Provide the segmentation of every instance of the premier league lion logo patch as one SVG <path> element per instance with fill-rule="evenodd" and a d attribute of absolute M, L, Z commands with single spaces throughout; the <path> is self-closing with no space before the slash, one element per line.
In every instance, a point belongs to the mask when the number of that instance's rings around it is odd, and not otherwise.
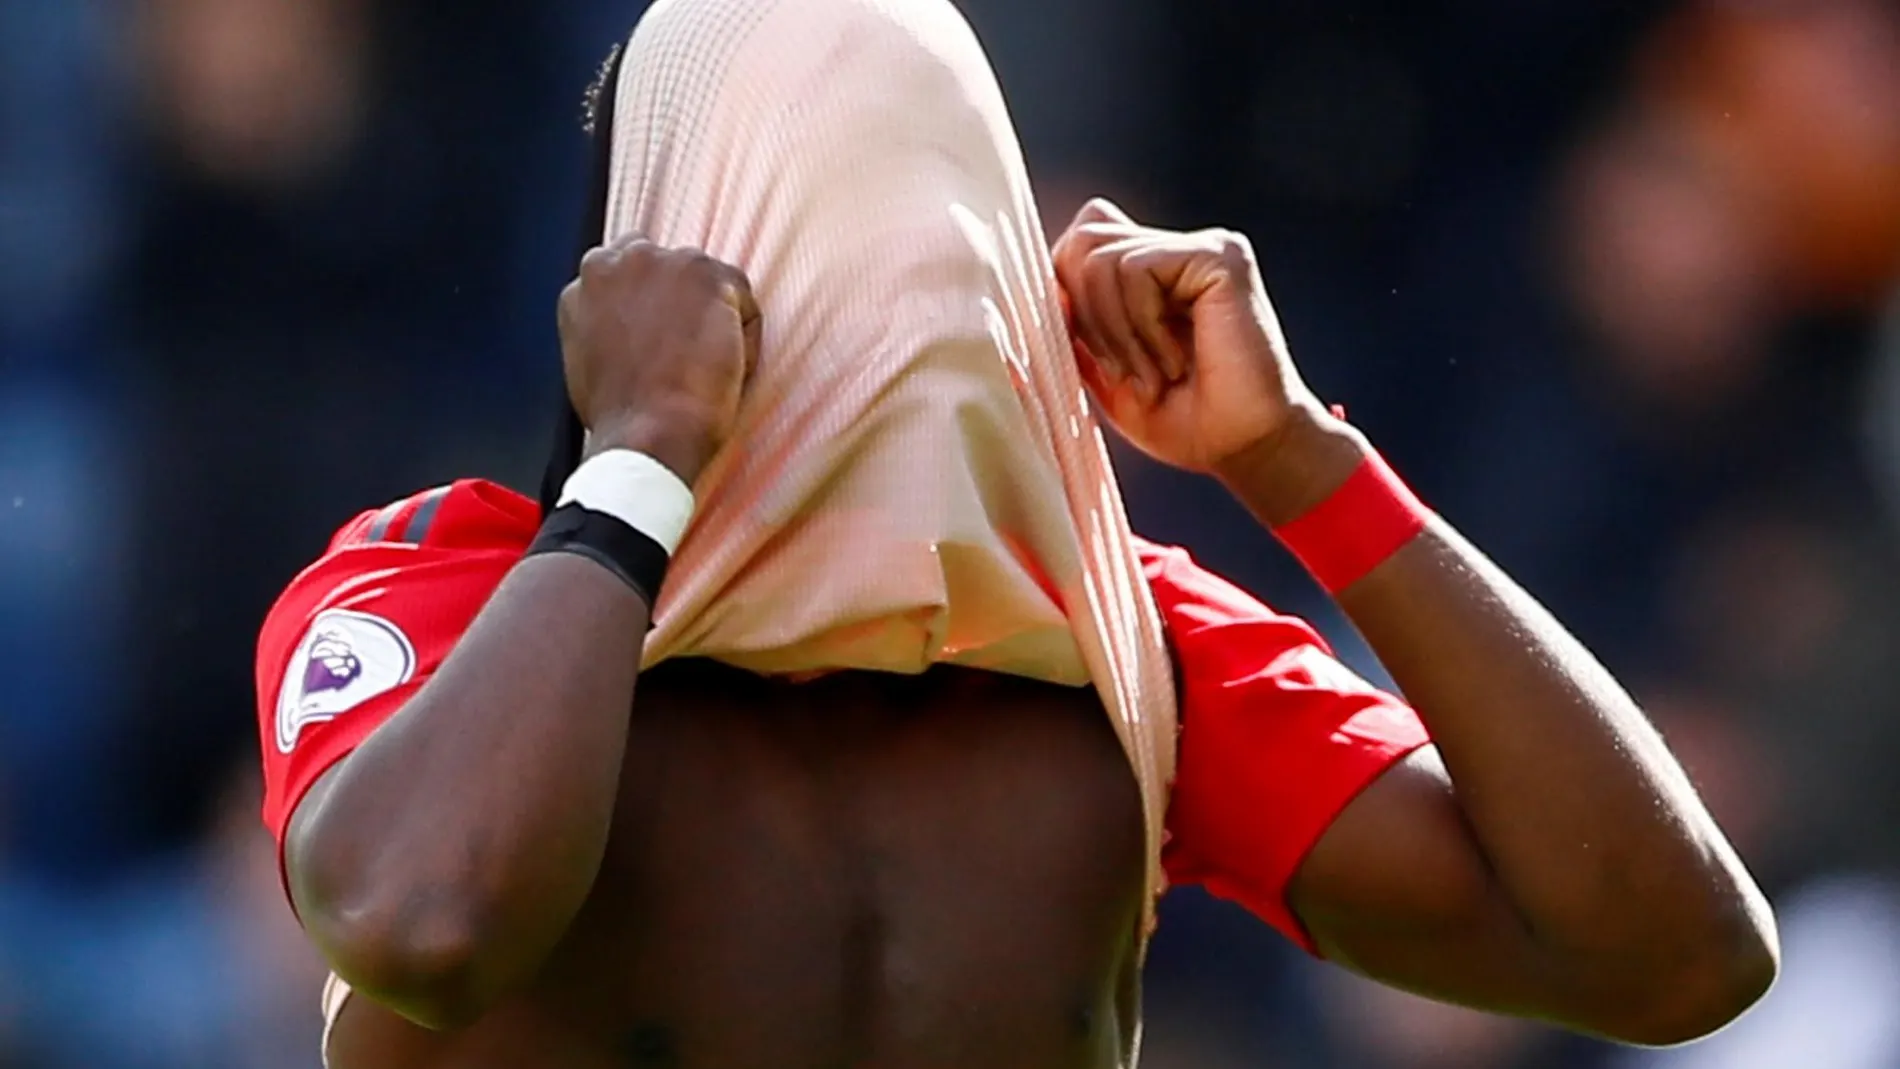
<path fill-rule="evenodd" d="M 412 679 L 417 659 L 408 637 L 392 622 L 373 615 L 346 610 L 329 610 L 315 617 L 288 666 L 277 705 L 275 738 L 280 752 L 291 753 L 305 728 L 329 720 Z"/>
<path fill-rule="evenodd" d="M 304 672 L 303 693 L 306 697 L 328 691 L 342 690 L 361 676 L 362 664 L 347 636 L 333 630 L 323 633 L 311 647 L 309 653 L 309 662 Z"/>

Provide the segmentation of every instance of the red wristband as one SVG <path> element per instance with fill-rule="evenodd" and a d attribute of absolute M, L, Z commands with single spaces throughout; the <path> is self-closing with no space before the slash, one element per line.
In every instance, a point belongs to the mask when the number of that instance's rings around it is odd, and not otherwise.
<path fill-rule="evenodd" d="M 1337 594 L 1352 585 L 1409 542 L 1425 528 L 1432 514 L 1376 453 L 1367 457 L 1340 488 L 1303 516 L 1276 529 L 1275 534 L 1329 593 Z"/>

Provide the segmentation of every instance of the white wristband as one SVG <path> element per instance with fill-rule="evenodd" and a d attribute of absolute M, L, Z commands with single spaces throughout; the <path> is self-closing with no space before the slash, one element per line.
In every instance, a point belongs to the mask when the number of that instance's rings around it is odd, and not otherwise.
<path fill-rule="evenodd" d="M 693 514 L 695 503 L 691 488 L 667 467 L 648 455 L 629 449 L 612 449 L 596 455 L 583 462 L 566 481 L 556 507 L 573 504 L 617 518 L 657 542 L 670 556 L 676 551 Z"/>

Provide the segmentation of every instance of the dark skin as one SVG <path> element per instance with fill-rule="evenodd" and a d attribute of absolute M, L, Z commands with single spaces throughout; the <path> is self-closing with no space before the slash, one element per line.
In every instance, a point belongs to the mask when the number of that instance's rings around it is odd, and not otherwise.
<path fill-rule="evenodd" d="M 847 673 L 796 686 L 686 661 L 635 677 L 649 607 L 586 559 L 539 557 L 516 567 L 442 668 L 405 709 L 319 782 L 296 812 L 286 846 L 293 896 L 310 937 L 356 990 L 331 1041 L 333 1069 L 643 1066 L 1107 1066 L 1123 1063 L 1137 1034 L 1136 962 L 1143 865 L 1139 795 L 1102 710 L 1090 692 L 944 669 L 913 679 Z M 1297 873 L 1288 897 L 1329 959 L 1383 981 L 1439 998 L 1637 1043 L 1682 1042 L 1722 1026 L 1771 983 L 1778 955 L 1769 908 L 1656 734 L 1612 678 L 1533 600 L 1440 521 L 1341 595 L 1340 602 L 1432 730 L 1436 745 L 1402 762 L 1347 807 Z M 1325 412 L 1297 377 L 1244 239 L 1148 230 L 1097 201 L 1055 249 L 1085 377 L 1111 423 L 1157 459 L 1219 478 L 1270 527 L 1303 514 L 1343 482 L 1370 447 L 1356 430 Z M 729 433 L 757 343 L 743 278 L 701 257 L 629 241 L 593 255 L 562 301 L 569 385 L 594 449 L 638 447 L 692 479 Z"/>
<path fill-rule="evenodd" d="M 806 684 L 771 683 L 704 662 L 675 662 L 643 675 L 630 720 L 611 832 L 590 894 L 530 980 L 466 1030 L 432 1032 L 360 996 L 350 1000 L 330 1043 L 335 1069 L 687 1066 L 992 1065 L 1031 1067 L 1113 1065 L 1135 1022 L 1135 954 L 1144 867 L 1140 796 L 1105 714 L 1089 692 L 952 669 L 914 678 L 843 674 Z"/>

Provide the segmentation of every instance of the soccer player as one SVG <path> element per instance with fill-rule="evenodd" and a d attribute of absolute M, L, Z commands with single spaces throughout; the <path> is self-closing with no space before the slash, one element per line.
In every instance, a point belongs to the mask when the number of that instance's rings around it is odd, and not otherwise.
<path fill-rule="evenodd" d="M 661 0 L 606 75 L 598 109 L 594 243 L 560 305 L 570 409 L 541 502 L 471 479 L 363 513 L 291 585 L 267 618 L 257 655 L 266 806 L 299 920 L 333 967 L 324 1050 L 332 1069 L 889 1066 L 1050 1069 L 1131 1065 L 1139 1043 L 1139 965 L 1163 882 L 1206 886 L 1336 964 L 1426 995 L 1643 1044 L 1682 1042 L 1721 1027 L 1767 989 L 1778 957 L 1770 910 L 1657 734 L 1611 677 L 1541 607 L 1408 492 L 1359 431 L 1314 398 L 1293 366 L 1247 242 L 1230 232 L 1167 233 L 1094 202 L 1049 252 L 988 61 L 947 0 Z M 1083 389 L 1122 435 L 1160 461 L 1220 479 L 1338 598 L 1406 696 L 1382 693 L 1339 665 L 1312 630 L 1128 530 Z"/>

